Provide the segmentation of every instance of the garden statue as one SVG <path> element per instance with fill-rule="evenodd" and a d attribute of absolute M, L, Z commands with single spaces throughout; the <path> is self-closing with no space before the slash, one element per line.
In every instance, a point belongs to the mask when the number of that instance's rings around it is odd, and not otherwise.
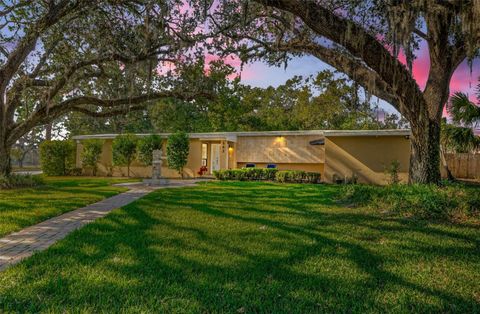
<path fill-rule="evenodd" d="M 152 155 L 153 153 L 152 164 L 152 178 L 150 179 L 146 179 L 145 178 L 144 183 L 148 185 L 160 185 L 167 184 L 168 180 L 162 177 L 161 170 L 163 161 L 162 160 L 162 151 L 161 149 L 159 150 L 153 150 Z"/>
<path fill-rule="evenodd" d="M 153 150 L 152 167 L 152 180 L 159 180 L 161 177 L 161 173 L 162 159 L 161 161 L 162 155 L 162 151 L 161 149 L 159 150 Z"/>

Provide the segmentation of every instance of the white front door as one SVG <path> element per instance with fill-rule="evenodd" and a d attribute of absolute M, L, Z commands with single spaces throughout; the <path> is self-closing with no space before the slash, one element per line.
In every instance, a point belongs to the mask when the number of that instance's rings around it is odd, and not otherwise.
<path fill-rule="evenodd" d="M 220 170 L 220 144 L 211 144 L 211 171 Z"/>

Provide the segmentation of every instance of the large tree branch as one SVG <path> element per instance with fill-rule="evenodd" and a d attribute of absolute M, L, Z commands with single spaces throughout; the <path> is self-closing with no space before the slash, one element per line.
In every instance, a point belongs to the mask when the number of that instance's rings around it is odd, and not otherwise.
<path fill-rule="evenodd" d="M 412 114 L 410 108 L 404 107 L 402 102 L 397 98 L 393 89 L 374 71 L 368 68 L 365 64 L 351 56 L 339 50 L 323 46 L 314 42 L 308 38 L 301 38 L 293 39 L 287 42 L 276 41 L 275 43 L 262 41 L 257 38 L 248 35 L 240 36 L 236 34 L 224 34 L 235 40 L 246 39 L 256 44 L 248 50 L 257 51 L 260 47 L 266 52 L 280 52 L 308 54 L 314 56 L 342 72 L 360 84 L 366 90 L 372 94 L 388 102 L 398 110 L 404 113 L 405 117 Z M 288 27 L 285 21 L 284 26 Z M 300 37 L 300 32 L 296 34 Z"/>
<path fill-rule="evenodd" d="M 129 106 L 125 108 L 105 111 L 99 111 L 101 112 L 91 110 L 84 107 L 75 107 L 77 106 L 72 107 L 71 111 L 79 112 L 88 116 L 96 118 L 105 118 L 117 116 L 126 114 L 132 111 L 139 111 L 147 109 L 146 105 L 132 105 L 134 106 Z"/>
<path fill-rule="evenodd" d="M 422 110 L 426 109 L 422 93 L 418 85 L 404 65 L 397 59 L 373 36 L 359 26 L 352 22 L 341 18 L 331 11 L 311 0 L 304 1 L 298 0 L 254 0 L 258 3 L 284 11 L 289 12 L 297 16 L 314 32 L 318 35 L 326 38 L 342 46 L 355 57 L 364 61 L 367 66 L 378 74 L 381 78 L 397 96 L 400 102 L 405 103 L 399 109 L 404 109 L 408 105 Z M 409 113 L 400 111 L 404 114 Z"/>
<path fill-rule="evenodd" d="M 137 105 L 145 106 L 147 102 L 159 99 L 168 98 L 174 98 L 186 101 L 191 101 L 198 98 L 212 98 L 213 95 L 204 91 L 196 92 L 174 91 L 163 91 L 129 97 L 114 99 L 103 99 L 91 96 L 80 96 L 67 99 L 49 108 L 42 106 L 25 120 L 21 122 L 13 124 L 8 131 L 8 142 L 13 145 L 19 138 L 35 127 L 49 123 L 55 119 L 64 115 L 71 111 L 96 112 L 81 106 L 88 105 L 92 105 L 101 108 L 107 108 L 111 109 L 104 112 L 105 116 L 110 115 L 114 112 L 123 113 L 124 108 L 114 109 L 128 104 L 128 107 L 138 107 Z M 98 114 L 102 114 L 100 111 Z"/>
<path fill-rule="evenodd" d="M 17 107 L 21 104 L 20 99 L 21 92 L 25 89 L 31 87 L 49 87 L 41 98 L 44 105 L 47 106 L 59 93 L 76 73 L 83 68 L 94 65 L 100 65 L 106 62 L 119 61 L 125 63 L 131 63 L 144 61 L 153 56 L 160 54 L 168 55 L 170 51 L 169 49 L 156 49 L 152 52 L 148 52 L 134 58 L 128 57 L 118 53 L 114 53 L 78 62 L 70 66 L 62 75 L 57 78 L 48 80 L 43 80 L 30 77 L 25 75 L 18 79 L 9 91 L 9 98 L 7 111 L 7 115 L 12 118 Z M 159 61 L 163 61 L 176 62 L 176 60 L 161 57 L 156 60 Z"/>
<path fill-rule="evenodd" d="M 14 50 L 10 53 L 9 57 L 5 63 L 0 69 L 0 95 L 3 95 L 10 81 L 17 71 L 20 66 L 31 52 L 34 50 L 38 39 L 44 31 L 56 23 L 62 18 L 78 6 L 81 1 L 72 2 L 67 0 L 63 0 L 57 4 L 50 6 L 48 12 L 33 25 L 30 26 L 25 36 L 20 41 Z"/>
<path fill-rule="evenodd" d="M 383 80 L 376 72 L 371 70 L 360 61 L 353 58 L 340 51 L 311 43 L 309 44 L 299 44 L 282 46 L 278 46 L 279 51 L 307 53 L 314 56 L 342 72 L 362 86 L 366 90 L 370 93 L 388 102 L 398 110 L 402 112 L 407 116 L 411 115 L 411 112 L 409 108 L 402 106 L 404 104 L 398 100 L 393 90 Z"/>

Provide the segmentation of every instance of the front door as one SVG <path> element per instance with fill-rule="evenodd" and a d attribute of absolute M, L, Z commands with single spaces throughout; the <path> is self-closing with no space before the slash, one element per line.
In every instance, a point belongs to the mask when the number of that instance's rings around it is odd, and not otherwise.
<path fill-rule="evenodd" d="M 220 144 L 211 144 L 211 170 L 212 172 L 218 170 L 220 170 Z"/>

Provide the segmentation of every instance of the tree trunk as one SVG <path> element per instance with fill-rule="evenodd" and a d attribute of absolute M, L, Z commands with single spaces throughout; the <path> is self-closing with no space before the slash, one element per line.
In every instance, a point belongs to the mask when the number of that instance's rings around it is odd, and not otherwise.
<path fill-rule="evenodd" d="M 10 149 L 5 142 L 0 142 L 0 176 L 7 176 L 11 174 L 11 164 Z"/>
<path fill-rule="evenodd" d="M 417 123 L 412 123 L 411 128 L 412 133 L 411 140 L 411 149 L 409 175 L 409 183 L 433 183 L 437 184 L 441 180 L 440 167 L 440 121 L 429 119 L 418 119 Z"/>
<path fill-rule="evenodd" d="M 50 123 L 45 126 L 45 140 L 47 141 L 51 141 L 52 137 L 52 123 Z"/>

